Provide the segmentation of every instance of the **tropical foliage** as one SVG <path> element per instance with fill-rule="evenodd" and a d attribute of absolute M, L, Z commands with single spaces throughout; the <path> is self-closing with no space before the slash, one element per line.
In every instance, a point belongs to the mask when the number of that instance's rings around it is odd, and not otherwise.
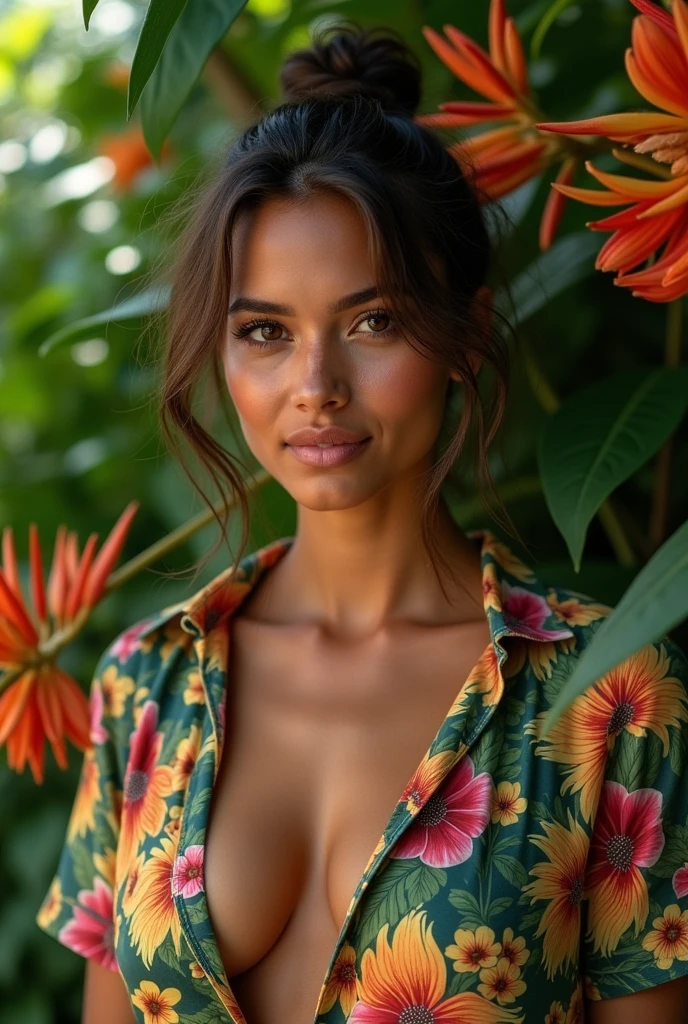
<path fill-rule="evenodd" d="M 121 0 L 85 0 L 83 13 L 69 0 L 27 4 L 9 1 L 0 16 L 0 523 L 4 527 L 0 595 L 0 735 L 9 764 L 0 770 L 3 807 L 13 826 L 1 844 L 0 867 L 9 884 L 0 912 L 0 1003 L 9 1022 L 78 1021 L 82 963 L 38 932 L 32 922 L 62 842 L 80 756 L 64 745 L 85 746 L 83 690 L 99 652 L 124 624 L 189 592 L 180 574 L 208 547 L 211 526 L 181 474 L 159 448 L 150 396 L 157 364 L 137 343 L 148 314 L 164 306 L 167 296 L 139 285 L 164 243 L 154 229 L 161 214 L 190 188 L 207 160 L 242 126 L 277 99 L 277 71 L 283 55 L 336 16 L 394 27 L 415 46 L 425 70 L 426 88 L 421 118 L 440 127 L 457 158 L 475 173 L 500 250 L 497 303 L 515 326 L 511 407 L 490 465 L 500 493 L 538 562 L 539 575 L 616 606 L 581 660 L 554 714 L 592 680 L 668 629 L 685 647 L 688 606 L 688 445 L 684 428 L 688 389 L 683 342 L 688 263 L 688 3 L 632 0 L 482 0 L 457 5 L 453 0 L 248 0 L 151 0 L 148 5 Z M 294 531 L 293 504 L 275 482 L 258 475 L 254 545 Z M 471 488 L 471 475 L 460 467 L 466 498 L 452 501 L 457 520 L 466 528 L 488 524 Z M 219 418 L 214 432 L 233 451 L 238 443 Z M 591 206 L 621 207 L 610 216 L 588 222 Z M 129 561 L 115 569 L 125 546 Z M 43 762 L 46 739 L 54 755 Z"/>

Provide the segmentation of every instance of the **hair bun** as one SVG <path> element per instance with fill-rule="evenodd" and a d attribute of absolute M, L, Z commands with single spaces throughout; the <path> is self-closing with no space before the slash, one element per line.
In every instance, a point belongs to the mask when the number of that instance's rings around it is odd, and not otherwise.
<path fill-rule="evenodd" d="M 281 84 L 284 97 L 287 101 L 299 101 L 315 95 L 362 95 L 377 99 L 387 112 L 413 116 L 419 104 L 421 95 L 421 70 L 419 61 L 407 45 L 388 30 L 378 29 L 368 30 L 346 24 L 332 28 L 315 38 L 312 47 L 296 51 L 288 56 L 281 69 Z"/>

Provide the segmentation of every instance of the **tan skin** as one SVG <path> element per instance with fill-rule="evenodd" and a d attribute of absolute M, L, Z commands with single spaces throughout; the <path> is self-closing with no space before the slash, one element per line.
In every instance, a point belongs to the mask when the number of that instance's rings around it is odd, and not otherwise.
<path fill-rule="evenodd" d="M 226 379 L 247 443 L 259 461 L 294 497 L 299 515 L 293 547 L 263 578 L 232 620 L 227 719 L 230 723 L 212 803 L 205 856 L 206 893 L 214 930 L 231 985 L 249 1024 L 275 1024 L 289 1007 L 289 1024 L 312 1024 L 318 994 L 354 889 L 408 778 L 417 766 L 465 678 L 491 639 L 484 613 L 478 552 L 443 509 L 436 529 L 454 575 L 443 577 L 445 597 L 420 541 L 418 489 L 429 466 L 441 419 L 450 373 L 414 352 L 395 328 L 386 296 L 341 302 L 376 285 L 362 221 L 349 201 L 323 194 L 299 203 L 275 197 L 237 225 L 231 299 L 257 299 L 229 315 L 223 355 Z M 594 1024 L 682 1024 L 688 1014 L 688 977 L 625 997 L 588 1004 L 586 1019 Z M 301 426 L 343 425 L 373 439 L 356 459 L 335 469 L 301 464 L 284 445 L 285 436 Z M 82 1024 L 130 1024 L 133 1015 L 120 976 L 88 962 Z M 262 349 L 234 335 L 245 328 L 249 339 L 271 343 Z M 266 302 L 283 310 L 266 313 Z"/>

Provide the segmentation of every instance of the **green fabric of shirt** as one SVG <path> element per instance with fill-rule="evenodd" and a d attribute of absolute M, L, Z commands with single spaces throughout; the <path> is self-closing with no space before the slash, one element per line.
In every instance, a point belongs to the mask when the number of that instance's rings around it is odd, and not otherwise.
<path fill-rule="evenodd" d="M 538 735 L 543 717 L 611 607 L 574 591 L 542 584 L 531 569 L 487 529 L 466 532 L 481 553 L 484 605 L 492 640 L 466 680 L 458 679 L 455 699 L 394 807 L 354 892 L 314 1009 L 314 1024 L 488 1024 L 511 1021 L 570 1024 L 583 1019 L 583 999 L 608 999 L 661 984 L 688 972 L 688 658 L 668 636 L 642 648 L 579 697 L 544 739 Z M 136 1019 L 144 1024 L 245 1024 L 213 937 L 203 880 L 203 855 L 210 800 L 222 752 L 231 617 L 259 578 L 285 554 L 295 538 L 285 536 L 244 557 L 233 580 L 231 566 L 187 600 L 126 628 L 101 655 L 90 689 L 91 737 L 56 874 L 37 915 L 37 924 L 67 947 L 122 974 Z"/>

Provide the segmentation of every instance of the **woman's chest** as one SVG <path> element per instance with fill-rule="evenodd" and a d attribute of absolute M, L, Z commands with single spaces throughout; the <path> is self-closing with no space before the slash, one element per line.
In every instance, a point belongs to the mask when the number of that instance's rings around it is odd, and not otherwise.
<path fill-rule="evenodd" d="M 320 987 L 356 887 L 406 786 L 491 638 L 485 621 L 460 627 L 461 637 L 457 644 L 457 626 L 425 638 L 416 635 L 361 647 L 311 643 L 302 636 L 281 631 L 259 643 L 254 623 L 235 632 L 229 669 L 232 682 L 226 711 L 227 729 L 222 761 L 214 789 L 205 849 L 205 883 L 208 905 L 222 958 L 237 997 L 254 1024 L 270 1020 L 287 1004 L 292 1008 L 293 1020 L 310 1024 Z"/>

